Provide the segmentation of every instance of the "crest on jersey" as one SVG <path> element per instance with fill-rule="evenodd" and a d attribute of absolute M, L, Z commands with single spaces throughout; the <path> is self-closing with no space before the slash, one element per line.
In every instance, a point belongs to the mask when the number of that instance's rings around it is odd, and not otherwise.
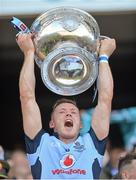
<path fill-rule="evenodd" d="M 70 154 L 65 154 L 60 161 L 60 163 L 61 167 L 65 169 L 69 168 L 73 166 L 75 162 L 76 161 L 74 156 Z"/>
<path fill-rule="evenodd" d="M 84 145 L 81 145 L 80 142 L 77 141 L 77 143 L 76 141 L 74 146 L 73 146 L 75 150 L 76 151 L 81 152 L 85 150 L 85 149 Z"/>

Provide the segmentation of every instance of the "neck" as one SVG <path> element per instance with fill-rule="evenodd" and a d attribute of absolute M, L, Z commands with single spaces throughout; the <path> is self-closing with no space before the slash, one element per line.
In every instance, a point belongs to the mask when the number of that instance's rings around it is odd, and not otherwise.
<path fill-rule="evenodd" d="M 61 137 L 58 138 L 64 143 L 67 144 L 74 142 L 77 138 L 78 137 L 70 138 L 66 138 L 68 139 Z"/>

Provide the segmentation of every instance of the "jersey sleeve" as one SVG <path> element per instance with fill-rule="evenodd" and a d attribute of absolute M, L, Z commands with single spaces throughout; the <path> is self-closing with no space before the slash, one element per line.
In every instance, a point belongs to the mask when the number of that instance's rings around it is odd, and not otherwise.
<path fill-rule="evenodd" d="M 26 135 L 25 134 L 25 139 L 26 151 L 28 154 L 32 154 L 36 152 L 38 147 L 39 147 L 41 140 L 42 136 L 46 133 L 45 130 L 41 129 L 34 138 L 35 139 L 31 139 Z"/>
<path fill-rule="evenodd" d="M 90 135 L 93 141 L 95 147 L 99 154 L 104 155 L 105 151 L 108 138 L 109 137 L 104 138 L 103 140 L 99 140 L 96 135 L 93 129 L 91 127 L 88 133 L 90 134 Z"/>

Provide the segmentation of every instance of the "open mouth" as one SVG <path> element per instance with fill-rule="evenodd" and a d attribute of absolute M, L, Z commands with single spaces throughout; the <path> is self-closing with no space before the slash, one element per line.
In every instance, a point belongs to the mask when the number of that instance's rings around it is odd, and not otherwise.
<path fill-rule="evenodd" d="M 63 125 L 66 127 L 73 127 L 73 121 L 69 120 L 66 120 L 65 124 Z"/>

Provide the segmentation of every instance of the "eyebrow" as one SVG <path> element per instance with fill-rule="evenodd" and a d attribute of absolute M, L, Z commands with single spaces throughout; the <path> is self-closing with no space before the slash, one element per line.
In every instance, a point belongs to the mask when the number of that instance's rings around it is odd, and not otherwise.
<path fill-rule="evenodd" d="M 58 110 L 66 110 L 66 108 L 61 108 Z M 78 110 L 76 108 L 72 108 L 69 110 Z"/>

